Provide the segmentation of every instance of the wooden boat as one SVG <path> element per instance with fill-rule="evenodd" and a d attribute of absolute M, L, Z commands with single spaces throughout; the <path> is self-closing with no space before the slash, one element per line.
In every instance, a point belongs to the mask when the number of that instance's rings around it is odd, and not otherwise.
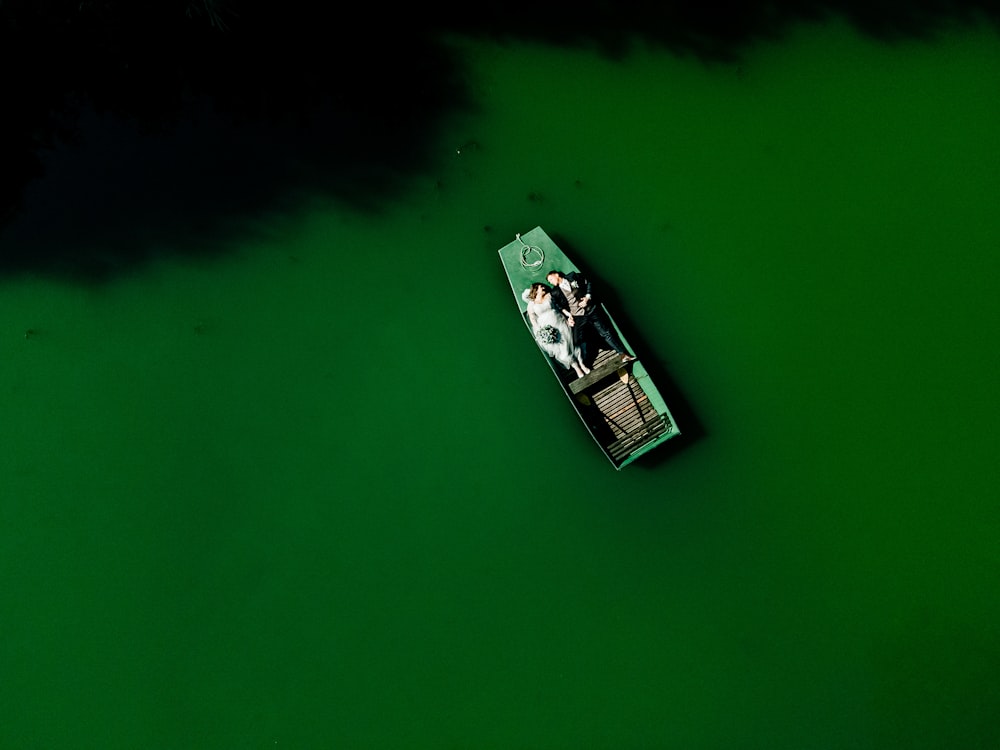
<path fill-rule="evenodd" d="M 585 359 L 592 372 L 581 377 L 563 367 L 539 348 L 582 421 L 605 455 L 618 470 L 655 447 L 681 434 L 664 400 L 650 378 L 640 359 L 624 363 L 616 353 L 604 348 L 604 341 L 586 341 Z M 546 283 L 546 275 L 554 269 L 566 273 L 579 270 L 539 226 L 499 249 L 499 254 L 523 319 L 530 333 L 531 327 L 522 293 L 534 282 Z M 634 352 L 612 318 L 613 325 L 629 351 Z"/>

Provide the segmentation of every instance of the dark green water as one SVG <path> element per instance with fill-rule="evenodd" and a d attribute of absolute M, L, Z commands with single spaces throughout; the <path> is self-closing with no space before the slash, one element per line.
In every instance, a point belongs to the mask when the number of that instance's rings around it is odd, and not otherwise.
<path fill-rule="evenodd" d="M 1000 686 L 997 333 L 1000 322 L 1000 40 L 991 32 L 956 31 L 934 41 L 882 45 L 833 25 L 752 50 L 738 69 L 638 51 L 616 63 L 591 54 L 513 45 L 466 49 L 477 108 L 440 133 L 437 167 L 379 213 L 363 216 L 318 200 L 291 216 L 261 217 L 256 239 L 211 262 L 163 262 L 98 289 L 26 277 L 0 287 L 4 443 L 0 459 L 0 748 L 988 748 L 1000 737 Z M 705 432 L 680 452 L 615 473 L 580 428 L 515 315 L 495 249 L 538 223 L 557 236 L 618 294 L 628 333 L 684 396 Z"/>

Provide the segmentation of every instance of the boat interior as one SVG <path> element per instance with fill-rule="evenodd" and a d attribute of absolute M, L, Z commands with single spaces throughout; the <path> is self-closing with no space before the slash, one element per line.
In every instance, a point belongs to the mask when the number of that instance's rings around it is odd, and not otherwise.
<path fill-rule="evenodd" d="M 602 346 L 592 337 L 584 341 L 584 362 L 592 372 L 582 377 L 550 360 L 550 364 L 575 402 L 576 408 L 603 449 L 615 465 L 619 465 L 639 448 L 655 440 L 672 429 L 668 416 L 657 412 L 644 390 L 636 373 L 638 361 L 622 362 L 620 355 Z"/>

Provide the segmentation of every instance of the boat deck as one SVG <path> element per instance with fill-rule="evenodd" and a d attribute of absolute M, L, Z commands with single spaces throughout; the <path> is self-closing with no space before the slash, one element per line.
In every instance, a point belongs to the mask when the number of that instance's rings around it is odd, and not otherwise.
<path fill-rule="evenodd" d="M 581 406 L 581 412 L 595 436 L 608 452 L 612 460 L 617 463 L 639 448 L 655 440 L 673 428 L 666 414 L 659 414 L 633 373 L 631 362 L 624 364 L 615 352 L 601 349 L 591 365 L 591 372 L 580 379 L 571 370 L 561 372 L 560 377 Z"/>

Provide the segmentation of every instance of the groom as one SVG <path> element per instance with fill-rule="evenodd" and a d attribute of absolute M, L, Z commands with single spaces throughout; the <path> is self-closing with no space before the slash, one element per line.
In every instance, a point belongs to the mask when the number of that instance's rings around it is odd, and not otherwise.
<path fill-rule="evenodd" d="M 590 281 L 579 272 L 569 272 L 565 274 L 554 269 L 547 274 L 547 280 L 552 286 L 551 297 L 556 308 L 568 318 L 567 323 L 576 329 L 576 339 L 581 342 L 590 327 L 596 332 L 611 350 L 621 357 L 621 361 L 628 362 L 637 358 L 627 353 L 610 319 L 600 305 L 593 300 Z"/>

